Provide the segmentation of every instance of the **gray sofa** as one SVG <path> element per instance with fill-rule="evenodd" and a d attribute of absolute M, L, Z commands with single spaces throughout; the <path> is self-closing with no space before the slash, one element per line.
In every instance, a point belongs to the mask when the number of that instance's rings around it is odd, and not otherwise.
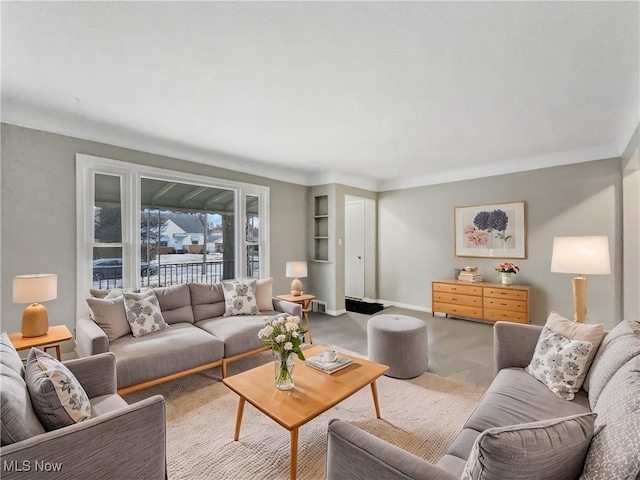
<path fill-rule="evenodd" d="M 222 366 L 222 377 L 226 377 L 227 363 L 267 350 L 256 334 L 264 326 L 263 317 L 285 313 L 294 316 L 302 317 L 302 305 L 273 298 L 268 306 L 274 305 L 271 310 L 260 310 L 260 315 L 241 315 L 224 317 L 225 307 L 224 295 L 221 283 L 208 284 L 191 283 L 166 287 L 154 288 L 164 320 L 171 327 L 136 338 L 130 333 L 111 340 L 102 328 L 89 316 L 78 317 L 76 325 L 77 353 L 82 357 L 111 351 L 116 357 L 118 393 L 124 394 L 156 384 L 210 368 Z"/>
<path fill-rule="evenodd" d="M 640 322 L 621 322 L 604 338 L 590 368 L 585 385 L 589 390 L 580 389 L 572 401 L 557 398 L 545 385 L 523 370 L 531 361 L 542 327 L 503 322 L 497 322 L 494 327 L 495 377 L 485 396 L 445 454 L 436 464 L 432 464 L 343 421 L 334 420 L 329 424 L 326 478 L 331 480 L 400 479 L 428 479 L 451 480 L 463 478 L 542 479 L 574 478 L 611 480 L 618 479 L 640 479 Z M 504 456 L 506 448 L 514 448 L 513 452 L 524 455 L 522 461 L 508 469 L 491 472 L 489 466 L 481 476 L 470 475 L 464 470 L 477 438 L 503 430 L 499 428 L 536 422 L 548 424 L 569 416 L 581 416 L 577 431 L 566 430 L 557 438 L 555 447 L 548 452 L 534 454 L 533 442 L 513 443 L 509 446 L 503 445 L 479 460 L 486 465 L 491 465 L 495 457 Z M 571 443 L 582 434 L 587 435 L 584 450 L 580 450 Z M 562 474 L 547 474 L 553 468 L 564 470 Z M 527 476 L 524 471 L 535 467 L 534 473 Z M 594 428 L 592 411 L 597 414 Z M 479 461 L 475 455 L 469 463 Z"/>
<path fill-rule="evenodd" d="M 32 398 L 25 382 L 25 374 L 21 359 L 7 338 L 1 345 L 0 359 L 1 377 L 0 390 L 2 401 L 2 438 L 0 474 L 3 480 L 16 479 L 104 479 L 119 478 L 160 479 L 166 477 L 166 440 L 165 405 L 163 397 L 156 395 L 129 406 L 116 392 L 116 360 L 112 352 L 64 362 L 85 390 L 91 405 L 91 419 L 46 432 L 32 406 Z"/>

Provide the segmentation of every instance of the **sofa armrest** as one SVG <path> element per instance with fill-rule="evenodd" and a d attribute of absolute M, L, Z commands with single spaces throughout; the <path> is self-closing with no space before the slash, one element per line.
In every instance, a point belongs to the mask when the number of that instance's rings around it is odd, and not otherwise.
<path fill-rule="evenodd" d="M 494 324 L 494 375 L 504 368 L 515 367 L 523 368 L 529 365 L 534 353 L 537 342 L 543 327 L 536 325 L 520 324 L 516 323 L 499 321 Z"/>
<path fill-rule="evenodd" d="M 297 303 L 287 301 L 274 297 L 273 300 L 274 310 L 293 316 L 296 316 L 302 319 L 302 305 Z"/>
<path fill-rule="evenodd" d="M 459 480 L 459 477 L 448 472 L 443 469 L 374 436 L 348 423 L 338 420 L 332 420 L 329 424 L 328 431 L 326 467 L 326 478 L 333 480 L 404 480 L 411 479 L 434 480 Z"/>
<path fill-rule="evenodd" d="M 116 359 L 114 353 L 108 352 L 92 356 L 71 360 L 64 362 L 65 366 L 71 371 L 82 386 L 89 398 L 94 398 L 102 395 L 117 394 Z"/>
<path fill-rule="evenodd" d="M 166 475 L 166 435 L 165 404 L 162 396 L 157 395 L 136 403 L 79 423 L 30 438 L 1 448 L 2 463 L 0 467 L 3 480 L 58 479 L 62 480 L 87 478 L 96 479 L 130 478 L 149 479 L 164 479 Z M 55 471 L 42 469 L 42 461 L 51 465 Z M 36 462 L 41 465 L 38 470 Z"/>
<path fill-rule="evenodd" d="M 105 332 L 88 316 L 82 316 L 77 318 L 76 323 L 76 342 L 78 354 L 82 357 L 108 352 L 109 350 L 109 341 Z"/>

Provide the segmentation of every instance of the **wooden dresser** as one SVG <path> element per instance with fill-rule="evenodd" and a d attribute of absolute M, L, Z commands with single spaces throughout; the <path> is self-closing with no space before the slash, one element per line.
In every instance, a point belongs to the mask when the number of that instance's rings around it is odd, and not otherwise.
<path fill-rule="evenodd" d="M 507 321 L 519 323 L 529 323 L 529 293 L 530 287 L 525 285 L 513 285 L 509 286 L 495 283 L 484 282 L 472 283 L 453 280 L 437 280 L 432 283 L 432 317 L 437 312 L 457 317 L 479 319 L 490 321 Z"/>

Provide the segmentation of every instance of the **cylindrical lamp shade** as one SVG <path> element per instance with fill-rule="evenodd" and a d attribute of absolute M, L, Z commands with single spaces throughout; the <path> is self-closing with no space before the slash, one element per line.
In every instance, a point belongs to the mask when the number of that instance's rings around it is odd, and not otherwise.
<path fill-rule="evenodd" d="M 554 237 L 551 265 L 551 271 L 560 273 L 599 275 L 611 274 L 608 241 L 608 236 L 576 236 L 574 237 Z"/>
<path fill-rule="evenodd" d="M 57 274 L 30 274 L 28 275 L 21 275 L 13 277 L 13 303 L 37 303 L 52 300 L 57 298 Z"/>
<path fill-rule="evenodd" d="M 286 262 L 286 277 L 291 278 L 307 277 L 308 273 L 307 266 L 307 261 L 298 261 L 294 262 Z"/>

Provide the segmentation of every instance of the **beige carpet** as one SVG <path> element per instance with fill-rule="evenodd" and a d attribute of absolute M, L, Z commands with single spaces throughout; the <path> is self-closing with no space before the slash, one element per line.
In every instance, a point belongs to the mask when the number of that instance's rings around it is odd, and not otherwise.
<path fill-rule="evenodd" d="M 125 399 L 131 403 L 155 394 L 163 395 L 167 403 L 168 470 L 170 479 L 269 480 L 289 478 L 289 432 L 246 403 L 239 442 L 233 442 L 238 397 L 220 382 L 220 368 L 206 371 L 127 395 Z M 400 380 L 383 377 L 377 381 L 382 419 L 376 419 L 370 389 L 367 387 L 299 429 L 298 478 L 302 480 L 324 479 L 327 423 L 333 418 L 345 420 L 422 458 L 435 462 L 442 455 L 482 397 L 484 390 L 479 387 L 461 383 L 426 372 L 415 380 Z M 230 375 L 272 359 L 269 351 L 253 357 L 236 362 L 228 367 Z"/>

